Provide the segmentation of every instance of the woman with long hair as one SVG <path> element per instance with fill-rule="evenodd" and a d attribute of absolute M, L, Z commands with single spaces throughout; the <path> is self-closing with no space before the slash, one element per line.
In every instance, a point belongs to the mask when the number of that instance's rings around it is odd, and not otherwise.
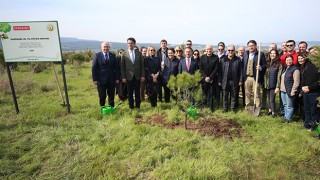
<path fill-rule="evenodd" d="M 180 46 L 176 46 L 174 50 L 175 51 L 175 55 L 176 59 L 180 61 L 183 57 L 183 48 Z"/>
<path fill-rule="evenodd" d="M 193 51 L 193 57 L 196 61 L 199 66 L 200 57 L 200 54 L 199 49 L 198 51 L 197 49 Z"/>
<path fill-rule="evenodd" d="M 280 86 L 280 81 L 282 70 L 282 65 L 280 59 L 279 51 L 274 49 L 269 52 L 267 59 L 267 67 L 264 79 L 264 86 L 267 91 L 268 99 L 268 105 L 269 107 L 268 116 L 276 117 L 275 112 L 276 108 L 275 97 L 278 92 L 279 92 Z"/>
<path fill-rule="evenodd" d="M 152 107 L 156 107 L 157 105 L 158 84 L 158 77 L 161 69 L 160 65 L 159 60 L 156 56 L 156 50 L 154 46 L 149 46 L 147 50 L 147 53 L 148 55 L 145 60 L 145 66 L 146 82 L 147 82 L 146 86 L 148 98 L 150 102 Z"/>
<path fill-rule="evenodd" d="M 304 109 L 305 117 L 304 124 L 303 128 L 308 129 L 312 128 L 310 129 L 314 130 L 319 122 L 319 116 L 320 108 L 316 105 L 320 102 L 316 99 L 320 96 L 320 77 L 318 69 L 315 65 L 310 62 L 306 54 L 302 53 L 298 55 L 298 62 L 300 67 L 301 75 L 301 87 L 303 98 Z"/>

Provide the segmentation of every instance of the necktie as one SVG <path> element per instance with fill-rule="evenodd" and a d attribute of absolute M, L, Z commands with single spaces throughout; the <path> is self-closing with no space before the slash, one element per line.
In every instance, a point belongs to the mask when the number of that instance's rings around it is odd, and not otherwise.
<path fill-rule="evenodd" d="M 166 58 L 166 56 L 165 52 L 162 52 L 162 60 L 163 62 Z"/>
<path fill-rule="evenodd" d="M 190 66 L 190 58 L 187 58 L 187 69 L 189 72 Z"/>
<path fill-rule="evenodd" d="M 105 60 L 107 63 L 109 59 L 108 54 L 109 53 L 105 53 Z"/>
<path fill-rule="evenodd" d="M 134 53 L 134 50 L 132 50 L 131 53 L 131 58 L 133 65 L 135 61 Z"/>

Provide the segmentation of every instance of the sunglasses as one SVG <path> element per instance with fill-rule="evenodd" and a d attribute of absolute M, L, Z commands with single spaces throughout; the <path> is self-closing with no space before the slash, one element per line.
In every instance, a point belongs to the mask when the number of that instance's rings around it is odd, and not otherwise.
<path fill-rule="evenodd" d="M 185 45 L 191 46 L 193 44 L 187 44 Z"/>
<path fill-rule="evenodd" d="M 182 50 L 176 50 L 176 52 L 182 52 Z"/>
<path fill-rule="evenodd" d="M 217 50 L 222 51 L 224 49 L 219 49 Z"/>
<path fill-rule="evenodd" d="M 295 45 L 291 44 L 287 44 L 289 45 L 286 45 L 286 47 L 293 47 Z"/>
<path fill-rule="evenodd" d="M 236 51 L 234 50 L 227 50 L 230 52 Z"/>
<path fill-rule="evenodd" d="M 200 55 L 198 53 L 194 53 L 193 55 Z"/>

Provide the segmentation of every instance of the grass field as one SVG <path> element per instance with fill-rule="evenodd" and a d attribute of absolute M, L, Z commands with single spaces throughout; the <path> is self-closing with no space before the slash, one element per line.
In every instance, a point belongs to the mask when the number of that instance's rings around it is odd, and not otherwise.
<path fill-rule="evenodd" d="M 7 74 L 0 75 L 0 179 L 168 179 L 320 179 L 320 141 L 314 138 L 316 132 L 310 132 L 299 129 L 301 123 L 281 124 L 281 118 L 274 118 L 263 116 L 257 118 L 240 111 L 235 114 L 222 112 L 221 109 L 212 113 L 207 109 L 200 110 L 202 115 L 218 117 L 222 119 L 232 119 L 239 123 L 244 130 L 244 136 L 232 139 L 209 136 L 202 136 L 196 132 L 179 128 L 173 130 L 162 127 L 135 123 L 135 117 L 139 115 L 145 117 L 154 114 L 160 114 L 169 118 L 184 117 L 173 104 L 159 103 L 157 108 L 151 108 L 149 102 L 143 102 L 140 110 L 129 110 L 127 102 L 119 107 L 115 114 L 106 116 L 100 114 L 96 87 L 92 84 L 90 64 L 85 64 L 80 70 L 66 66 L 66 73 L 72 114 L 66 114 L 66 108 L 60 106 L 61 102 L 52 70 L 48 69 L 38 74 L 32 74 L 28 66 L 20 66 L 19 71 L 12 72 L 21 112 L 16 116 L 11 95 L 8 85 Z M 56 69 L 61 69 L 57 64 Z"/>

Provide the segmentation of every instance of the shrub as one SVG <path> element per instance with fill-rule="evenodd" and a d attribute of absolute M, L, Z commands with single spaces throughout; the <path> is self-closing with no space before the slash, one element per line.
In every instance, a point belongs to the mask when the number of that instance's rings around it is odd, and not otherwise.
<path fill-rule="evenodd" d="M 5 66 L 5 64 L 3 51 L 0 47 L 0 66 L 4 68 Z"/>
<path fill-rule="evenodd" d="M 176 109 L 177 108 L 173 108 L 171 109 L 166 111 L 167 117 L 167 121 L 170 122 L 176 122 L 176 123 L 180 122 L 183 118 L 183 117 L 180 110 Z"/>
<path fill-rule="evenodd" d="M 192 105 L 190 101 L 191 97 L 192 97 L 197 101 L 199 101 L 201 96 L 201 91 L 198 90 L 200 88 L 195 88 L 196 84 L 198 84 L 199 83 L 201 79 L 201 75 L 199 71 L 196 72 L 196 73 L 192 75 L 186 72 L 181 73 L 183 74 L 178 74 L 177 77 L 171 76 L 169 81 L 168 84 L 169 89 L 173 92 L 173 94 L 177 99 L 178 106 L 181 107 L 182 111 L 184 112 L 185 118 L 185 127 L 187 130 L 187 124 L 188 108 Z M 195 92 L 194 89 L 197 89 Z"/>
<path fill-rule="evenodd" d="M 50 63 L 44 62 L 31 62 L 30 65 L 31 69 L 33 73 L 39 73 L 47 69 L 50 65 Z"/>

